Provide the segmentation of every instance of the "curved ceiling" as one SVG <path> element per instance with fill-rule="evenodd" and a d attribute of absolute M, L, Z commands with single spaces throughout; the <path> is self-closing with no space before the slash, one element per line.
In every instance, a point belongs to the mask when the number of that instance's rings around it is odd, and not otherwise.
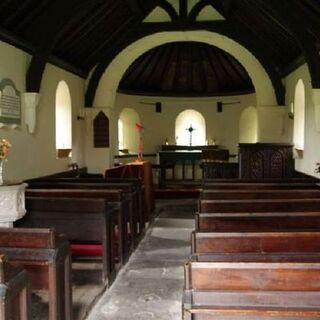
<path fill-rule="evenodd" d="M 203 96 L 226 95 L 249 93 L 254 92 L 254 87 L 248 74 L 241 64 L 229 54 L 218 48 L 204 43 L 196 42 L 177 42 L 163 45 L 150 50 L 137 59 L 129 68 L 122 78 L 119 87 L 119 92 L 142 95 L 191 96 Z"/>
<path fill-rule="evenodd" d="M 89 86 L 90 90 L 95 90 L 102 72 L 119 52 L 131 43 L 144 36 L 163 31 L 206 30 L 222 34 L 241 43 L 254 55 L 264 60 L 263 66 L 279 80 L 304 62 L 308 64 L 313 88 L 320 88 L 320 58 L 319 54 L 320 42 L 320 0 L 147 0 L 40 0 L 1 0 L 0 5 L 0 39 L 12 44 L 30 53 L 32 57 L 26 79 L 26 91 L 39 92 L 41 81 L 46 62 L 50 62 L 85 78 L 94 67 L 97 71 L 93 76 L 93 85 Z M 153 10 L 161 8 L 165 20 L 155 22 L 147 17 L 151 14 L 155 19 L 159 16 Z"/>

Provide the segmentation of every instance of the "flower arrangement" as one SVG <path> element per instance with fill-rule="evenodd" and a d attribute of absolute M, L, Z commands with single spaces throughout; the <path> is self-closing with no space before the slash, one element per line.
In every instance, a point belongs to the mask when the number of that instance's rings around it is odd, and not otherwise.
<path fill-rule="evenodd" d="M 8 154 L 10 149 L 12 146 L 8 140 L 4 139 L 3 138 L 0 142 L 0 161 L 1 161 L 5 160 Z"/>

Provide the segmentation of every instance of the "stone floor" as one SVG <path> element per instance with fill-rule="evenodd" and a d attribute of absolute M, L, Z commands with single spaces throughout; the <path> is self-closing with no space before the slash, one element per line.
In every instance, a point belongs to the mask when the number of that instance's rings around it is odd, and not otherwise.
<path fill-rule="evenodd" d="M 150 319 L 163 320 L 181 320 L 181 303 L 184 280 L 183 266 L 190 254 L 190 233 L 194 226 L 194 213 L 196 209 L 196 200 L 182 200 L 158 201 L 157 208 L 160 214 L 126 265 L 120 273 L 111 288 L 107 290 L 91 311 L 86 320 L 146 320 Z"/>

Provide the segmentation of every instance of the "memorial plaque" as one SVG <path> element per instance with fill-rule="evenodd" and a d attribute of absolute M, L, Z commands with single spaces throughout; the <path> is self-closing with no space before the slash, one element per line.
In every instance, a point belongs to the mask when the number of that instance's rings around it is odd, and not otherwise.
<path fill-rule="evenodd" d="M 12 80 L 8 79 L 3 79 L 0 83 L 0 123 L 8 124 L 12 124 L 21 125 L 21 105 L 20 92 L 16 89 L 15 85 Z"/>

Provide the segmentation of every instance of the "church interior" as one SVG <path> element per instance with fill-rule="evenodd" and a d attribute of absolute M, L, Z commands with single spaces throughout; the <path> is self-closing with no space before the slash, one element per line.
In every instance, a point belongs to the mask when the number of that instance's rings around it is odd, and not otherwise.
<path fill-rule="evenodd" d="M 320 147 L 320 2 L 315 0 L 26 0 L 1 0 L 0 8 L 0 320 L 77 320 L 118 319 L 195 320 L 320 319 Z"/>

